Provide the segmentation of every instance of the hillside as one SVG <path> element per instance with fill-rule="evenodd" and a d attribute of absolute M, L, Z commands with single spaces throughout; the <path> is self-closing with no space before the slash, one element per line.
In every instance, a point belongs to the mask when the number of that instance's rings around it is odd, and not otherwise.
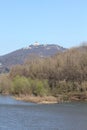
<path fill-rule="evenodd" d="M 87 46 L 80 46 L 82 47 L 72 48 L 67 50 L 62 53 L 58 53 L 55 55 L 51 57 L 43 58 L 33 58 L 33 60 L 28 59 L 21 65 L 16 65 L 11 68 L 9 73 L 0 75 L 0 93 L 3 94 L 7 93 L 13 95 L 17 96 L 18 94 L 19 99 L 22 99 L 27 101 L 38 102 L 38 100 L 42 98 L 40 97 L 46 97 L 52 96 L 56 98 L 56 101 L 60 102 L 67 101 L 87 101 Z M 47 97 L 45 101 L 49 100 Z M 31 95 L 33 95 L 33 97 L 30 98 Z M 36 98 L 39 96 L 39 99 Z M 44 101 L 44 99 L 41 100 Z M 22 97 L 23 95 L 23 99 Z"/>
<path fill-rule="evenodd" d="M 51 45 L 46 44 L 48 45 L 40 45 L 35 43 L 34 45 L 29 45 L 28 47 L 22 48 L 20 49 L 5 55 L 1 56 L 0 57 L 0 72 L 5 72 L 9 70 L 7 69 L 13 65 L 19 64 L 23 64 L 25 60 L 26 59 L 28 58 L 29 60 L 29 56 L 32 55 L 36 55 L 40 57 L 47 57 L 52 56 L 59 52 L 63 52 L 65 49 L 66 51 L 66 49 L 58 45 L 50 44 Z"/>

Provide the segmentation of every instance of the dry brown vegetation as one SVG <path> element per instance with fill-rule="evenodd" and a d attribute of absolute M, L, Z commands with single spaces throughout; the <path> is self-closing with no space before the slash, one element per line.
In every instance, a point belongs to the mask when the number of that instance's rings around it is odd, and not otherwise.
<path fill-rule="evenodd" d="M 80 93 L 85 94 L 87 93 L 87 46 L 80 46 L 82 47 L 74 48 L 70 49 L 62 53 L 60 53 L 52 57 L 48 58 L 39 58 L 34 57 L 30 60 L 26 60 L 24 64 L 22 65 L 17 65 L 11 68 L 10 72 L 8 75 L 0 76 L 0 92 L 2 93 L 6 91 L 8 93 L 19 95 L 21 94 L 30 95 L 41 96 L 45 96 L 52 95 L 58 97 L 59 95 L 63 95 L 64 100 L 68 100 L 70 96 L 71 95 L 77 93 L 81 95 L 82 94 Z"/>

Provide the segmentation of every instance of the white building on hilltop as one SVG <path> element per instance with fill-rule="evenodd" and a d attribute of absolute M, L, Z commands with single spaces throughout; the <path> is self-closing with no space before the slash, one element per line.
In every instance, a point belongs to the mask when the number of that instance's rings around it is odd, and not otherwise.
<path fill-rule="evenodd" d="M 36 43 L 35 41 L 34 46 L 39 46 L 40 45 L 37 41 Z"/>

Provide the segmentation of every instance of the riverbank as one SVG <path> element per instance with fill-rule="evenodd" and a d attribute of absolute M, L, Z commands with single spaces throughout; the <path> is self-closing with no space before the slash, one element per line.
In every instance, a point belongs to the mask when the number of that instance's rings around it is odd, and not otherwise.
<path fill-rule="evenodd" d="M 85 92 L 79 92 L 81 93 L 77 92 L 72 92 L 74 93 L 70 92 L 68 93 L 62 94 L 58 94 L 56 97 L 51 95 L 49 96 L 42 96 L 28 95 L 21 94 L 19 95 L 11 95 L 11 96 L 17 100 L 28 102 L 30 102 L 40 104 L 53 104 L 58 103 L 71 102 L 86 101 L 87 103 L 87 93 Z M 4 93 L 0 95 L 9 95 L 10 96 L 10 94 L 8 93 Z"/>
<path fill-rule="evenodd" d="M 61 103 L 66 102 L 81 101 L 87 101 L 87 94 L 83 93 L 71 93 L 73 94 L 63 95 L 59 95 L 58 97 L 50 96 L 46 96 L 42 97 L 38 96 L 22 95 L 17 96 L 17 95 L 13 97 L 17 100 L 21 100 L 22 101 L 35 103 L 40 104 L 50 104 Z"/>
<path fill-rule="evenodd" d="M 17 100 L 21 100 L 23 101 L 30 102 L 40 104 L 51 104 L 58 103 L 59 102 L 57 98 L 52 96 L 47 96 L 43 97 L 37 96 L 31 96 L 25 95 L 27 96 L 21 95 L 19 96 L 15 96 L 13 97 Z"/>

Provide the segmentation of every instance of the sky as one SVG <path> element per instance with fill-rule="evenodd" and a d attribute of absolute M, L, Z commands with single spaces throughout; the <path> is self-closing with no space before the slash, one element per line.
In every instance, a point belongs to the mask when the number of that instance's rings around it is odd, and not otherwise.
<path fill-rule="evenodd" d="M 0 55 L 3 55 L 18 49 L 28 46 L 36 41 L 40 43 L 41 44 L 57 44 L 66 48 L 69 48 L 80 45 L 82 42 L 86 42 L 87 40 L 87 0 L 0 0 Z"/>

